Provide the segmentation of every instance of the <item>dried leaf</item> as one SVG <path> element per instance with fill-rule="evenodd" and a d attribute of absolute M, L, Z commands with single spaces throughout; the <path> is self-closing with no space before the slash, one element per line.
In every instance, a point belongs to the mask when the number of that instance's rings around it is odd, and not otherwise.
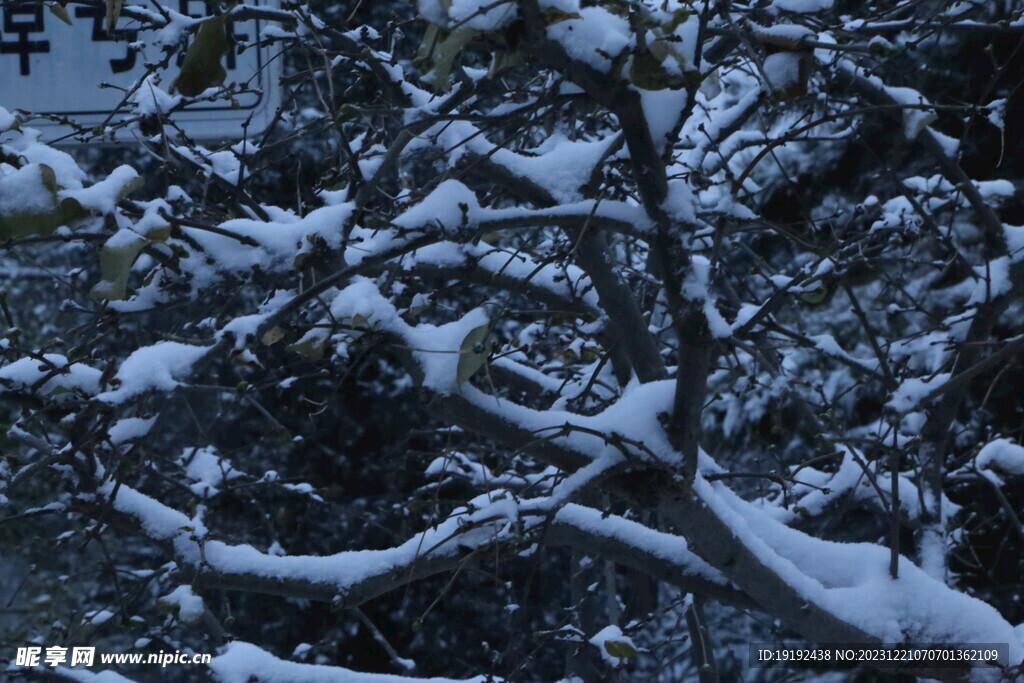
<path fill-rule="evenodd" d="M 262 335 L 262 343 L 267 346 L 272 346 L 284 337 L 284 330 L 278 326 L 274 326 Z"/>
<path fill-rule="evenodd" d="M 63 5 L 56 3 L 48 4 L 48 8 L 51 13 L 67 25 L 72 26 L 73 24 L 70 16 L 66 9 Z"/>

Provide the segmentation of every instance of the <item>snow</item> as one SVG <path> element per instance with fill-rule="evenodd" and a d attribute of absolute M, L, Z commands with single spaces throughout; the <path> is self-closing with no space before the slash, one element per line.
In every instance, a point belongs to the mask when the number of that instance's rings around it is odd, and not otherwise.
<path fill-rule="evenodd" d="M 1024 646 L 1016 637 L 1013 628 L 990 605 L 948 587 L 941 581 L 932 578 L 906 558 L 900 557 L 898 580 L 888 574 L 889 550 L 881 546 L 864 543 L 839 543 L 818 539 L 786 526 L 764 514 L 762 509 L 744 501 L 721 483 L 711 484 L 699 476 L 693 488 L 704 503 L 730 527 L 736 538 L 800 595 L 850 624 L 887 643 L 910 642 L 937 643 L 1009 643 L 1010 663 L 1018 663 L 1024 658 Z"/>
<path fill-rule="evenodd" d="M 448 10 L 448 15 L 451 21 L 450 25 L 485 31 L 495 31 L 509 24 L 516 17 L 516 9 L 514 3 L 508 2 L 499 4 L 491 0 L 451 0 L 451 4 Z"/>
<path fill-rule="evenodd" d="M 796 13 L 811 13 L 830 9 L 833 5 L 834 0 L 772 0 L 771 7 L 778 10 Z"/>
<path fill-rule="evenodd" d="M 572 264 L 564 268 L 559 264 L 545 264 L 534 261 L 526 253 L 510 253 L 507 249 L 491 248 L 484 244 L 459 244 L 452 242 L 440 242 L 416 250 L 403 264 L 407 268 L 432 265 L 445 266 L 473 265 L 497 275 L 529 281 L 532 285 L 549 291 L 555 295 L 571 300 L 576 297 L 596 311 L 598 306 L 598 296 L 583 271 Z M 500 211 L 486 213 L 490 217 L 504 217 Z M 506 215 L 513 216 L 519 215 L 519 210 L 512 210 Z"/>
<path fill-rule="evenodd" d="M 665 211 L 672 217 L 688 225 L 694 225 L 696 221 L 694 206 L 696 200 L 692 189 L 687 181 L 683 179 L 673 179 L 668 182 L 667 194 L 662 206 Z"/>
<path fill-rule="evenodd" d="M 550 410 L 531 408 L 457 382 L 462 343 L 473 329 L 493 325 L 501 335 L 523 329 L 523 338 L 538 334 L 489 308 L 448 307 L 431 293 L 430 324 L 410 325 L 411 314 L 380 291 L 398 292 L 416 267 L 473 265 L 474 275 L 501 274 L 597 309 L 600 302 L 582 270 L 544 261 L 519 248 L 518 236 L 501 241 L 505 248 L 441 241 L 406 255 L 384 279 L 356 278 L 322 294 L 331 315 L 344 321 L 358 317 L 409 352 L 423 370 L 424 386 L 440 394 L 454 394 L 508 422 L 579 455 L 583 464 L 567 477 L 541 465 L 528 473 L 492 471 L 471 452 L 451 455 L 451 467 L 474 483 L 549 492 L 527 502 L 492 492 L 434 527 L 390 548 L 319 556 L 287 555 L 277 542 L 266 550 L 212 539 L 201 522 L 124 484 L 102 486 L 118 511 L 136 517 L 147 533 L 174 546 L 179 564 L 218 572 L 317 582 L 341 595 L 361 582 L 406 567 L 427 550 L 442 555 L 480 547 L 496 538 L 518 538 L 529 512 L 551 513 L 555 520 L 629 545 L 723 586 L 728 577 L 691 552 L 685 540 L 620 516 L 566 502 L 575 492 L 627 458 L 679 464 L 658 417 L 672 409 L 675 387 L 672 381 L 596 387 L 598 414 L 570 413 L 567 399 L 595 366 L 542 361 L 542 351 L 507 356 L 493 362 L 552 391 Z M 559 205 L 545 210 L 510 206 L 499 184 L 447 181 L 398 194 L 393 225 L 353 226 L 349 188 L 321 194 L 326 207 L 300 214 L 268 207 L 269 219 L 235 218 L 217 226 L 249 242 L 186 226 L 182 232 L 201 246 L 180 262 L 196 288 L 217 285 L 224 272 L 274 271 L 283 291 L 219 329 L 243 346 L 273 312 L 308 285 L 306 279 L 289 284 L 312 240 L 322 238 L 348 266 L 406 243 L 408 230 L 454 241 L 486 228 L 548 227 L 567 216 L 615 219 L 613 229 L 634 235 L 651 229 L 650 220 L 627 191 L 608 193 L 620 199 L 587 199 L 583 189 L 617 138 L 614 134 L 575 139 L 561 132 L 511 142 L 464 121 L 443 121 L 410 145 L 410 163 L 425 146 L 456 148 L 438 163 L 438 178 L 446 178 L 463 151 L 485 158 L 548 192 Z M 1012 632 L 993 610 L 928 578 L 908 560 L 900 560 L 900 580 L 888 577 L 888 551 L 876 545 L 826 543 L 777 522 L 798 519 L 773 508 L 776 498 L 746 504 L 722 485 L 698 479 L 693 489 L 748 547 L 803 597 L 883 640 L 1010 640 Z M 724 141 L 718 138 L 765 93 L 739 73 L 719 73 L 720 84 L 701 90 L 693 125 L 679 151 L 686 161 L 670 168 L 664 210 L 687 229 L 711 211 L 750 217 L 750 209 L 734 203 L 721 179 L 732 169 L 722 157 L 740 160 L 785 128 L 785 120 L 762 132 L 760 119 Z M 924 418 L 922 398 L 950 378 L 929 373 L 948 366 L 950 343 L 970 321 L 967 306 L 1010 291 L 1010 263 L 1024 257 L 1024 228 L 1005 226 L 1011 256 L 983 264 L 949 303 L 959 317 L 935 321 L 937 332 L 888 345 L 906 378 L 885 405 L 899 412 L 904 432 L 913 432 Z M 53 200 L 40 191 L 40 163 L 52 163 L 67 196 L 98 213 L 114 213 L 118 197 L 138 176 L 128 165 L 83 190 L 84 176 L 27 134 L 5 132 L 4 154 L 25 157 L 26 169 L 1 171 L 0 206 L 52 210 Z M 570 55 L 601 71 L 610 72 L 613 58 L 627 54 L 632 40 L 627 20 L 596 5 L 582 10 L 573 0 L 547 0 L 539 4 L 581 16 L 552 23 L 546 30 Z M 164 341 L 129 354 L 99 400 L 117 404 L 151 390 L 173 391 L 214 348 Z M 391 680 L 398 677 L 283 661 L 254 645 L 237 641 L 225 647 L 212 668 L 222 680 Z M 869 487 L 855 451 L 845 448 L 836 472 L 803 468 L 791 490 L 799 507 L 813 516 L 842 498 L 884 506 L 889 478 Z M 864 352 L 838 319 L 799 328 L 818 350 L 780 349 L 787 373 L 759 397 L 766 412 L 806 357 L 834 356 L 874 371 L 878 363 L 851 355 Z M 709 260 L 696 253 L 684 286 L 687 297 L 701 302 L 712 335 L 725 338 L 762 308 L 767 281 L 738 293 L 747 300 L 731 326 L 716 309 Z M 210 498 L 243 474 L 210 447 L 176 453 L 177 480 L 200 498 Z M 490 0 L 418 0 L 427 20 L 490 31 L 506 26 L 514 14 L 514 3 L 493 6 Z M 660 144 L 677 124 L 687 93 L 667 90 L 638 92 L 654 141 Z M 1024 474 L 1024 447 L 999 438 L 980 449 L 972 465 L 989 478 Z M 50 353 L 44 358 L 64 371 L 41 385 L 40 392 L 72 387 L 90 396 L 101 391 L 99 370 Z M 195 155 L 198 164 L 229 183 L 239 183 L 245 149 L 235 148 Z M 110 217 L 114 244 L 167 225 L 158 212 L 179 209 L 151 203 L 136 226 L 123 216 Z M 24 391 L 50 372 L 38 358 L 23 358 L 0 369 L 0 383 Z M 785 87 L 799 80 L 798 53 L 771 53 L 763 65 L 770 86 Z M 903 196 L 885 202 L 871 230 L 910 227 L 914 209 Z M 156 418 L 124 417 L 109 427 L 109 439 L 116 447 L 147 436 Z M 162 111 L 180 102 L 147 80 L 133 98 L 137 113 Z M 907 181 L 931 211 L 956 189 L 939 177 Z M 203 600 L 184 585 L 162 598 L 186 620 L 202 615 Z M 926 127 L 931 112 L 914 108 L 904 112 L 906 135 L 932 134 L 949 154 L 956 145 Z M 773 0 L 768 10 L 805 13 L 832 9 L 832 0 Z M 604 645 L 631 641 L 614 624 L 590 638 L 610 664 L 621 662 Z M 903 506 L 910 519 L 919 517 L 921 498 L 909 473 L 899 476 Z M 405 82 L 401 85 L 417 105 L 410 118 L 436 113 L 439 99 Z M 815 35 L 806 27 L 787 24 L 754 30 L 781 42 Z M 656 296 L 652 275 L 643 271 L 641 257 L 624 264 L 631 283 Z M 820 371 L 823 393 L 829 400 L 849 385 L 845 372 Z M 977 188 L 993 204 L 1013 195 L 1007 181 L 984 181 Z M 580 355 L 592 342 L 554 334 L 544 341 Z M 885 87 L 890 96 L 903 103 L 925 103 L 915 90 Z M 683 178 L 711 168 L 709 189 L 696 190 Z M 174 13 L 163 37 L 177 39 L 189 19 Z M 399 300 L 423 306 L 429 295 L 408 288 Z M 149 291 L 174 283 L 178 276 L 163 268 Z M 277 483 L 291 491 L 316 497 L 311 484 Z M 740 231 L 723 235 L 725 250 L 748 238 Z M 360 168 L 372 174 L 381 159 L 378 149 Z M 439 458 L 426 469 L 432 474 L 445 473 L 449 460 Z M 843 264 L 823 258 L 815 276 Z M 797 259 L 791 270 L 810 272 L 812 262 Z M 529 112 L 538 102 L 502 104 Z M 352 240 L 341 246 L 342 228 L 352 227 Z M 392 63 L 390 73 L 400 80 L 404 64 Z M 664 319 L 657 309 L 650 324 L 660 330 Z M 0 129 L 14 120 L 0 108 Z M 784 287 L 788 276 L 763 274 Z M 700 20 L 692 16 L 684 30 L 695 31 Z M 705 230 L 693 243 L 711 244 Z M 202 200 L 188 208 L 200 216 Z M 380 218 L 394 216 L 384 203 Z M 678 49 L 692 50 L 692 39 Z"/>
<path fill-rule="evenodd" d="M 948 381 L 950 377 L 950 373 L 941 373 L 928 378 L 913 377 L 905 379 L 893 393 L 886 406 L 898 412 L 909 412 L 918 407 L 919 403 L 927 394 Z"/>
<path fill-rule="evenodd" d="M 638 90 L 644 114 L 654 142 L 660 148 L 669 142 L 668 136 L 679 122 L 680 117 L 686 106 L 688 94 L 685 89 L 675 90 L 666 88 L 662 90 Z"/>
<path fill-rule="evenodd" d="M 506 168 L 516 176 L 526 178 L 545 189 L 559 202 L 575 202 L 581 200 L 580 188 L 590 180 L 591 174 L 614 140 L 614 135 L 594 141 L 570 140 L 562 134 L 553 134 L 540 146 L 530 150 L 528 155 L 501 149 L 491 156 L 492 161 Z"/>
<path fill-rule="evenodd" d="M 808 338 L 815 343 L 815 346 L 825 354 L 848 361 L 868 370 L 876 370 L 878 366 L 877 360 L 868 360 L 856 358 L 844 350 L 831 334 L 821 334 L 819 335 L 809 335 Z"/>
<path fill-rule="evenodd" d="M 1015 194 L 1016 190 L 1014 186 L 1010 181 L 1003 179 L 985 181 L 974 181 L 980 193 L 986 200 L 993 201 L 1004 200 L 1010 198 Z"/>
<path fill-rule="evenodd" d="M 276 657 L 255 645 L 242 641 L 235 641 L 228 644 L 218 656 L 213 658 L 209 666 L 221 683 L 248 683 L 253 680 L 258 680 L 262 683 L 293 683 L 298 680 L 307 683 L 407 683 L 411 680 L 427 683 L 453 683 L 456 679 L 442 678 L 411 678 L 399 675 L 357 672 L 345 668 L 303 663 L 290 662 Z M 489 678 L 480 676 L 469 679 L 457 679 L 467 683 L 485 683 Z"/>
<path fill-rule="evenodd" d="M 99 383 L 101 371 L 81 363 L 69 363 L 67 358 L 60 354 L 49 353 L 42 356 L 43 361 L 35 358 L 22 358 L 0 369 L 0 383 L 8 386 L 10 390 L 24 391 L 33 387 L 45 377 L 52 375 L 39 388 L 44 394 L 59 388 L 79 391 L 87 395 L 92 395 L 99 391 Z"/>
<path fill-rule="evenodd" d="M 754 32 L 758 37 L 762 36 L 775 39 L 787 47 L 796 47 L 801 40 L 809 38 L 812 39 L 817 35 L 814 31 L 807 27 L 796 24 L 780 23 L 767 26 L 760 25 L 752 22 L 751 24 Z"/>
<path fill-rule="evenodd" d="M 82 683 L 135 683 L 131 680 L 112 670 L 94 671 L 78 667 L 70 668 L 58 666 L 52 669 L 53 673 L 61 678 Z"/>
<path fill-rule="evenodd" d="M 83 623 L 86 623 L 98 626 L 108 621 L 116 616 L 114 613 L 108 610 L 96 610 L 84 613 L 82 619 Z"/>
<path fill-rule="evenodd" d="M 625 659 L 611 654 L 608 648 L 609 643 L 613 644 L 612 649 L 615 649 L 614 644 L 620 644 L 627 650 L 631 648 L 634 651 L 638 650 L 630 637 L 625 635 L 619 627 L 615 625 L 609 625 L 602 629 L 587 641 L 596 647 L 600 652 L 603 659 L 612 666 L 617 666 Z"/>
<path fill-rule="evenodd" d="M 1018 263 L 1024 259 L 1024 226 L 1003 225 L 1004 235 L 1007 244 L 1007 248 L 1012 263 Z"/>
<path fill-rule="evenodd" d="M 399 316 L 397 310 L 379 291 L 370 279 L 354 278 L 352 283 L 337 295 L 331 305 L 331 313 L 335 318 L 345 320 L 360 316 L 375 327 L 398 334 L 408 344 L 424 375 L 423 386 L 443 394 L 448 394 L 457 390 L 457 371 L 462 343 L 471 330 L 487 324 L 488 317 L 482 308 L 474 309 L 457 321 L 438 326 L 426 324 L 411 327 Z"/>
<path fill-rule="evenodd" d="M 188 486 L 199 497 L 205 499 L 211 498 L 219 492 L 222 485 L 231 480 L 244 475 L 240 472 L 234 469 L 229 461 L 223 458 L 211 447 L 194 450 L 186 450 L 177 461 L 184 469 L 189 482 Z"/>
<path fill-rule="evenodd" d="M 936 117 L 932 110 L 919 108 L 929 104 L 926 98 L 917 91 L 906 87 L 883 86 L 884 91 L 899 104 L 910 105 L 915 108 L 903 108 L 904 133 L 907 140 L 912 140 Z"/>
<path fill-rule="evenodd" d="M 78 201 L 84 208 L 92 210 L 102 214 L 108 214 L 113 212 L 118 202 L 126 192 L 140 177 L 135 169 L 126 165 L 121 165 L 115 169 L 104 179 L 84 189 L 65 190 L 59 193 L 60 198 L 72 198 Z"/>
<path fill-rule="evenodd" d="M 353 210 L 353 203 L 343 204 L 318 208 L 299 218 L 279 214 L 268 222 L 245 218 L 234 219 L 223 222 L 219 227 L 228 232 L 254 241 L 256 245 L 245 244 L 231 237 L 195 228 L 182 228 L 188 235 L 202 246 L 205 254 L 193 255 L 190 262 L 200 278 L 194 285 L 200 287 L 213 281 L 213 273 L 202 275 L 206 253 L 216 260 L 216 267 L 227 271 L 248 272 L 255 266 L 269 272 L 285 268 L 293 268 L 297 257 L 308 247 L 310 238 L 321 237 L 329 247 L 340 247 L 343 226 Z"/>
<path fill-rule="evenodd" d="M 186 376 L 191 370 L 193 365 L 203 357 L 213 347 L 199 346 L 170 341 L 163 341 L 150 346 L 139 348 L 130 355 L 121 363 L 113 383 L 117 388 L 99 394 L 97 398 L 104 402 L 113 404 L 120 403 L 151 390 L 169 391 L 179 386 L 178 377 Z"/>
<path fill-rule="evenodd" d="M 42 171 L 42 167 L 35 163 L 30 163 L 6 175 L 0 176 L 0 208 L 5 216 L 22 213 L 29 214 L 37 213 L 43 214 L 55 211 L 57 206 L 53 193 L 45 186 Z"/>
<path fill-rule="evenodd" d="M 928 126 L 925 130 L 940 147 L 945 155 L 950 158 L 955 159 L 960 146 L 960 140 L 944 134 Z"/>
<path fill-rule="evenodd" d="M 202 20 L 200 19 L 191 17 L 181 13 L 169 7 L 161 7 L 162 13 L 169 19 L 162 29 L 158 31 L 153 42 L 156 45 L 174 46 L 179 44 L 186 31 Z"/>
<path fill-rule="evenodd" d="M 53 169 L 58 186 L 72 189 L 80 187 L 87 176 L 70 155 L 40 142 L 39 139 L 42 134 L 37 129 L 25 128 L 10 141 L 0 144 L 0 151 L 18 157 L 22 157 L 28 162 L 23 168 L 31 164 L 44 164 Z"/>
<path fill-rule="evenodd" d="M 418 12 L 421 17 L 429 22 L 439 26 L 446 26 L 447 22 L 447 16 L 446 5 L 442 4 L 441 0 L 417 0 L 417 6 Z"/>
<path fill-rule="evenodd" d="M 141 438 L 147 434 L 156 420 L 156 418 L 147 418 L 132 417 L 128 418 L 124 418 L 115 423 L 108 431 L 109 438 L 112 444 L 118 445 Z"/>
<path fill-rule="evenodd" d="M 813 517 L 823 513 L 828 505 L 848 500 L 864 502 L 881 511 L 888 511 L 891 498 L 891 478 L 889 474 L 882 475 L 875 469 L 875 481 L 878 490 L 868 479 L 865 467 L 870 471 L 874 469 L 860 453 L 859 462 L 856 453 L 844 445 L 837 447 L 844 457 L 834 473 L 825 472 L 811 467 L 793 468 L 791 494 L 794 498 L 789 508 L 764 508 L 774 519 L 788 524 L 798 521 L 804 516 Z M 909 521 L 918 520 L 921 514 L 920 497 L 913 473 L 901 473 L 899 482 L 900 506 Z M 944 496 L 942 504 L 942 516 L 948 519 L 961 508 Z M 775 504 L 782 504 L 781 495 L 775 498 Z"/>
<path fill-rule="evenodd" d="M 717 108 L 704 124 L 704 131 L 688 131 L 688 136 L 695 148 L 689 155 L 689 164 L 693 166 L 702 165 L 713 142 L 720 138 L 723 131 L 729 128 L 747 111 L 756 104 L 763 94 L 760 90 L 755 88 L 750 90 L 734 104 L 723 110 Z"/>
<path fill-rule="evenodd" d="M 799 82 L 800 75 L 800 65 L 801 55 L 796 52 L 779 52 L 768 55 L 764 62 L 763 69 L 770 86 L 776 90 L 784 89 Z"/>
<path fill-rule="evenodd" d="M 688 573 L 724 586 L 730 583 L 720 572 L 689 550 L 685 539 L 676 535 L 654 530 L 640 523 L 573 503 L 569 503 L 560 508 L 555 516 L 555 520 L 586 531 L 594 535 L 617 540 L 672 563 L 681 568 Z M 530 507 L 524 504 L 522 509 L 526 510 Z"/>
<path fill-rule="evenodd" d="M 640 453 L 632 451 L 630 456 L 641 459 L 649 458 L 648 451 L 662 461 L 670 463 L 678 462 L 679 456 L 669 443 L 657 415 L 670 411 L 674 395 L 674 380 L 665 380 L 645 383 L 632 382 L 624 389 L 619 399 L 599 413 L 588 416 L 555 409 L 537 410 L 485 393 L 468 384 L 459 388 L 462 397 L 489 412 L 496 413 L 509 422 L 542 436 L 550 437 L 567 428 L 568 435 L 554 437 L 552 441 L 585 458 L 596 460 L 603 458 L 609 445 L 605 439 L 596 435 L 571 429 L 574 425 L 601 433 L 615 433 L 627 439 L 642 443 L 646 446 L 647 451 Z"/>
<path fill-rule="evenodd" d="M 991 478 L 997 483 L 1002 483 L 996 472 L 1012 475 L 1024 475 L 1024 447 L 1013 443 L 1007 439 L 997 439 L 985 445 L 974 458 L 974 465 L 977 469 Z"/>
<path fill-rule="evenodd" d="M 689 300 L 702 302 L 705 316 L 709 330 L 714 338 L 726 338 L 732 335 L 732 327 L 723 317 L 717 309 L 714 298 L 709 291 L 710 262 L 706 257 L 694 254 L 691 258 L 691 266 L 682 287 L 682 293 Z"/>
<path fill-rule="evenodd" d="M 547 27 L 547 34 L 550 39 L 560 43 L 571 58 L 585 63 L 599 71 L 607 73 L 612 65 L 612 60 L 616 57 L 631 43 L 630 30 L 627 20 L 600 7 L 586 7 L 578 11 L 580 17 L 557 22 Z"/>
<path fill-rule="evenodd" d="M 221 178 L 231 185 L 238 185 L 243 167 L 243 160 L 246 156 L 254 154 L 259 151 L 259 146 L 249 140 L 243 140 L 233 145 L 227 149 L 211 152 L 200 147 L 196 149 L 201 156 L 194 155 L 190 149 L 188 156 L 202 166 L 208 171 Z M 252 169 L 247 166 L 244 175 L 248 177 Z"/>
<path fill-rule="evenodd" d="M 180 620 L 185 623 L 195 623 L 202 617 L 206 609 L 203 599 L 199 596 L 195 595 L 190 586 L 182 585 L 176 588 L 170 593 L 160 598 L 159 602 L 173 609 Z"/>
<path fill-rule="evenodd" d="M 479 222 L 496 222 L 508 219 L 534 219 L 534 225 L 546 225 L 545 217 L 575 216 L 608 218 L 628 225 L 637 232 L 645 232 L 653 229 L 653 223 L 642 207 L 626 201 L 585 199 L 581 201 L 562 203 L 557 206 L 536 210 L 522 208 L 482 209 L 475 214 Z M 681 212 L 686 212 L 686 183 L 675 186 L 672 200 L 676 202 L 671 209 Z"/>
<path fill-rule="evenodd" d="M 1005 117 L 1007 105 L 1007 99 L 1002 98 L 993 100 L 986 106 L 987 111 L 986 118 L 993 126 L 999 129 L 1001 133 L 1005 131 Z"/>
<path fill-rule="evenodd" d="M 10 113 L 7 109 L 0 107 L 0 131 L 5 131 L 12 128 L 15 124 L 17 119 L 14 115 Z"/>
<path fill-rule="evenodd" d="M 262 552 L 249 545 L 232 545 L 206 538 L 207 530 L 199 519 L 193 519 L 123 484 L 118 487 L 113 509 L 137 519 L 147 535 L 154 539 L 171 542 L 181 563 L 225 574 L 244 574 L 284 580 L 295 579 L 330 587 L 340 595 L 360 583 L 409 566 L 422 556 L 440 557 L 460 553 L 462 548 L 474 548 L 509 536 L 511 524 L 516 520 L 519 511 L 511 497 L 500 498 L 495 491 L 470 500 L 467 508 L 456 509 L 449 518 L 434 527 L 415 535 L 401 545 L 387 549 L 346 551 L 324 556 L 285 556 Z M 109 480 L 98 489 L 100 494 L 110 496 L 116 487 Z"/>
<path fill-rule="evenodd" d="M 182 539 L 183 532 L 192 533 L 199 537 L 205 534 L 205 527 L 180 512 L 163 505 L 154 499 L 127 486 L 117 486 L 117 495 L 113 504 L 115 509 L 139 520 L 146 534 L 155 540 L 168 541 L 182 541 L 177 546 L 186 550 L 190 549 L 189 543 L 195 543 L 187 538 Z M 110 496 L 116 488 L 114 482 L 108 481 L 96 490 L 99 495 Z"/>
<path fill-rule="evenodd" d="M 419 228 L 424 229 L 435 226 L 452 231 L 469 224 L 475 218 L 479 204 L 474 193 L 461 182 L 454 180 L 445 180 L 436 187 L 421 201 L 395 218 L 392 222 L 396 226 L 407 229 Z"/>
<path fill-rule="evenodd" d="M 159 86 L 160 80 L 157 74 L 149 74 L 130 97 L 129 101 L 134 107 L 135 113 L 141 115 L 165 114 L 172 111 L 182 100 L 180 95 L 171 95 Z"/>
<path fill-rule="evenodd" d="M 1009 256 L 1004 256 L 990 261 L 984 266 L 975 268 L 978 280 L 966 304 L 970 305 L 990 301 L 997 298 L 1011 290 L 1010 269 L 1011 260 Z"/>

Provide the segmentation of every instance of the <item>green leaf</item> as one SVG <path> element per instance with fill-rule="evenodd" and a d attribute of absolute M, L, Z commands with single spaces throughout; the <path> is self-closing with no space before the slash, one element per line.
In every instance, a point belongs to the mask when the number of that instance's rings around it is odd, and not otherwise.
<path fill-rule="evenodd" d="M 0 179 L 0 238 L 7 239 L 29 235 L 47 235 L 68 222 L 57 199 L 58 187 L 53 169 L 49 165 L 32 163 L 26 165 L 14 172 Z"/>
<path fill-rule="evenodd" d="M 676 79 L 664 67 L 659 59 L 648 50 L 634 56 L 630 71 L 630 79 L 636 86 L 645 90 L 662 90 L 673 86 Z"/>
<path fill-rule="evenodd" d="M 82 206 L 77 199 L 66 197 L 60 201 L 60 211 L 63 220 L 63 224 L 67 224 L 79 219 L 83 218 L 89 215 L 89 211 Z"/>
<path fill-rule="evenodd" d="M 620 659 L 632 657 L 636 655 L 637 651 L 630 643 L 621 641 L 610 640 L 606 640 L 603 645 L 607 653 L 612 656 Z"/>
<path fill-rule="evenodd" d="M 55 171 L 48 164 L 40 164 L 38 165 L 41 183 L 47 190 L 55 195 L 59 188 L 56 179 Z"/>
<path fill-rule="evenodd" d="M 178 75 L 171 87 L 172 92 L 176 91 L 186 96 L 193 97 L 198 96 L 208 88 L 222 84 L 226 77 L 226 72 L 221 62 L 228 48 L 225 26 L 226 16 L 220 15 L 203 21 L 186 53 Z"/>
<path fill-rule="evenodd" d="M 490 324 L 485 324 L 471 330 L 466 336 L 461 344 L 460 353 L 456 374 L 456 382 L 460 385 L 466 381 L 484 365 L 488 356 L 488 350 L 486 345 L 489 335 Z"/>
<path fill-rule="evenodd" d="M 143 233 L 143 236 L 149 240 L 155 242 L 163 242 L 167 240 L 171 232 L 171 225 L 166 222 L 152 225 Z"/>
<path fill-rule="evenodd" d="M 144 185 L 144 180 L 142 176 L 136 175 L 125 182 L 123 186 L 118 190 L 117 195 L 119 200 L 124 198 L 133 191 L 140 188 Z"/>
<path fill-rule="evenodd" d="M 825 301 L 829 293 L 827 288 L 823 286 L 819 286 L 818 288 L 800 293 L 799 297 L 802 302 L 812 305 L 820 305 Z"/>
<path fill-rule="evenodd" d="M 676 28 L 687 21 L 690 16 L 690 11 L 685 8 L 678 8 L 673 11 L 672 16 L 669 20 L 663 23 L 662 27 L 665 33 L 670 33 L 674 32 Z"/>

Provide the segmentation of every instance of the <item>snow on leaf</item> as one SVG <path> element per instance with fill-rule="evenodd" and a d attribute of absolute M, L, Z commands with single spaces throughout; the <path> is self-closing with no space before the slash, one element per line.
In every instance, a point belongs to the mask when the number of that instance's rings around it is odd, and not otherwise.
<path fill-rule="evenodd" d="M 602 658 L 612 666 L 617 666 L 625 659 L 635 656 L 638 652 L 636 647 L 631 638 L 623 633 L 620 627 L 613 625 L 608 625 L 592 636 L 588 641 L 599 649 Z"/>

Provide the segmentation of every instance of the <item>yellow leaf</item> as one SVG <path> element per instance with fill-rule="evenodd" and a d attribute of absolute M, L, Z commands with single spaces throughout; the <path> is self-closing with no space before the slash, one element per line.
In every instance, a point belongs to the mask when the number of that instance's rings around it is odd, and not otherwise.
<path fill-rule="evenodd" d="M 636 86 L 645 90 L 660 90 L 671 87 L 679 87 L 678 79 L 673 77 L 665 68 L 657 57 L 648 50 L 634 56 L 630 72 L 630 78 Z"/>
<path fill-rule="evenodd" d="M 125 298 L 128 278 L 132 267 L 139 253 L 149 243 L 147 239 L 128 229 L 121 229 L 104 244 L 100 254 L 101 281 L 92 288 L 89 295 L 95 298 L 111 300 L 121 300 Z"/>
<path fill-rule="evenodd" d="M 458 385 L 464 383 L 484 365 L 488 356 L 488 350 L 486 345 L 489 335 L 489 324 L 485 324 L 471 330 L 464 339 L 460 347 L 460 355 L 456 372 L 456 381 Z"/>
<path fill-rule="evenodd" d="M 105 18 L 105 25 L 108 36 L 113 34 L 122 9 L 123 4 L 123 0 L 105 0 L 105 7 L 106 11 Z"/>

